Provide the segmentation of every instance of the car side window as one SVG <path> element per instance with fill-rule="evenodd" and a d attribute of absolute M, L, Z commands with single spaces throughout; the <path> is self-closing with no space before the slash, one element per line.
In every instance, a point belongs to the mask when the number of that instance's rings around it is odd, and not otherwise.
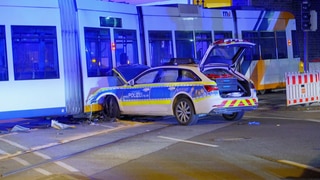
<path fill-rule="evenodd" d="M 189 70 L 182 69 L 181 71 L 180 69 L 180 75 L 178 79 L 179 82 L 183 82 L 194 81 L 200 81 L 200 78 L 193 72 Z"/>
<path fill-rule="evenodd" d="M 170 82 L 176 82 L 178 77 L 178 69 L 166 69 L 164 70 L 163 70 L 159 78 L 159 82 L 161 83 Z"/>
<path fill-rule="evenodd" d="M 154 71 L 149 71 L 146 73 L 142 75 L 135 80 L 135 84 L 149 84 L 154 83 L 156 77 L 158 73 L 158 70 L 152 70 Z"/>

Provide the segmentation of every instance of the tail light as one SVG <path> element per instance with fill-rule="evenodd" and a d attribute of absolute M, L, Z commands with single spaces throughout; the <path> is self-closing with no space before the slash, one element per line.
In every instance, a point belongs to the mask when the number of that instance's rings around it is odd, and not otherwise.
<path fill-rule="evenodd" d="M 207 92 L 217 91 L 218 89 L 219 88 L 215 85 L 204 85 L 204 89 L 205 88 Z"/>
<path fill-rule="evenodd" d="M 251 80 L 249 84 L 250 84 L 250 89 L 255 89 L 255 88 L 254 84 Z"/>

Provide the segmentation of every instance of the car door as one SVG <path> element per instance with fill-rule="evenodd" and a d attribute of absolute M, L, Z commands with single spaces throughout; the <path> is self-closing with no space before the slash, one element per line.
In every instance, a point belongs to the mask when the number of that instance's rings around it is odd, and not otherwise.
<path fill-rule="evenodd" d="M 162 68 L 159 72 L 158 77 L 157 77 L 153 87 L 151 88 L 150 95 L 150 107 L 152 107 L 150 111 L 152 111 L 154 115 L 155 114 L 160 115 L 169 115 L 172 110 L 171 105 L 174 96 L 176 92 L 177 85 L 177 81 L 179 74 L 179 69 L 175 68 Z"/>
<path fill-rule="evenodd" d="M 140 75 L 136 78 L 132 80 L 129 81 L 129 85 L 127 85 L 125 89 L 124 87 L 122 98 L 121 96 L 122 114 L 144 115 L 150 115 L 150 91 L 157 76 L 159 72 L 159 70 L 155 69 L 157 70 L 150 70 Z"/>

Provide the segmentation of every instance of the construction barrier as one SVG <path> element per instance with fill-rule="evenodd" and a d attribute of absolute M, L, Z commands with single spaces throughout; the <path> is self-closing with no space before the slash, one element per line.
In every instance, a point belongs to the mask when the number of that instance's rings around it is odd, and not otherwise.
<path fill-rule="evenodd" d="M 285 74 L 286 78 L 286 90 L 287 106 L 317 102 L 319 101 L 320 91 L 319 93 L 320 88 L 319 81 L 319 72 L 310 72 L 300 73 L 296 72 L 298 73 L 287 73 Z"/>

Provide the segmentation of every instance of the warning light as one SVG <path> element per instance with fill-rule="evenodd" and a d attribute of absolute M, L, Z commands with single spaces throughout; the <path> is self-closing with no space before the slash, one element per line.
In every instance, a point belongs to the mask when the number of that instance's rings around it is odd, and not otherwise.
<path fill-rule="evenodd" d="M 111 46 L 112 51 L 116 50 L 116 46 L 115 43 L 112 43 Z"/>
<path fill-rule="evenodd" d="M 288 40 L 287 44 L 288 42 L 288 46 L 291 46 L 292 44 L 291 40 Z"/>
<path fill-rule="evenodd" d="M 92 61 L 92 63 L 96 63 L 96 59 L 94 58 L 90 61 Z"/>

